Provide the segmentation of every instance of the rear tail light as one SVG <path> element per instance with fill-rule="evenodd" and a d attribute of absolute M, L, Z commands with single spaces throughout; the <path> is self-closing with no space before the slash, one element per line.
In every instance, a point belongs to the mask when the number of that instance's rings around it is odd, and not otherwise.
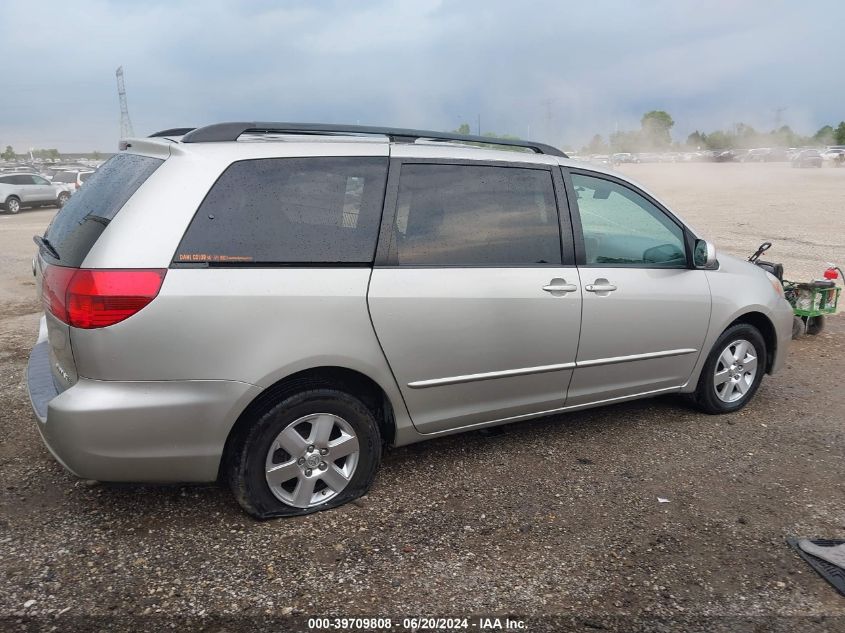
<path fill-rule="evenodd" d="M 151 302 L 158 295 L 166 273 L 166 269 L 99 270 L 70 268 L 50 265 L 45 268 L 42 283 L 42 300 L 45 308 L 57 318 L 70 326 L 85 329 L 101 328 L 116 324 L 135 314 Z"/>

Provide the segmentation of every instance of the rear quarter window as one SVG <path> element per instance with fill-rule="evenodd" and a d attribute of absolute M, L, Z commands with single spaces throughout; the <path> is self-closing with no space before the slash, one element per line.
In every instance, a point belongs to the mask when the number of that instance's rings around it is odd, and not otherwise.
<path fill-rule="evenodd" d="M 371 157 L 309 157 L 261 159 L 235 162 L 226 169 L 211 189 L 199 208 L 174 256 L 174 263 L 204 263 L 209 265 L 340 264 L 370 264 L 373 260 L 380 223 L 387 171 L 387 158 Z"/>
<path fill-rule="evenodd" d="M 107 225 L 135 192 L 164 161 L 160 159 L 133 154 L 117 154 L 111 158 L 89 178 L 85 187 L 77 191 L 57 214 L 44 235 L 60 256 L 57 260 L 43 250 L 42 255 L 47 259 L 61 266 L 79 267 L 86 256 Z M 75 173 L 71 182 L 75 181 Z"/>

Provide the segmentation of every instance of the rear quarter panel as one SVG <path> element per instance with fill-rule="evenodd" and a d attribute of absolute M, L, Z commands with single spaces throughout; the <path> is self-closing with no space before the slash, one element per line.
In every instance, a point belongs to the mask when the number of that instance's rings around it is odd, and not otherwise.
<path fill-rule="evenodd" d="M 265 388 L 300 370 L 324 366 L 343 367 L 364 373 L 380 385 L 392 402 L 398 425 L 411 425 L 400 394 L 373 330 L 366 301 L 371 268 L 169 269 L 159 296 L 138 314 L 107 329 L 71 330 L 78 374 L 89 378 L 108 380 L 234 380 Z"/>

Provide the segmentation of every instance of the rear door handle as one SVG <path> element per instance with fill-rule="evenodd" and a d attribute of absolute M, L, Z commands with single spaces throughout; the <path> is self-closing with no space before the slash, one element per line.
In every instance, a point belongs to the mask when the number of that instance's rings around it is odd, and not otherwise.
<path fill-rule="evenodd" d="M 555 278 L 548 284 L 542 287 L 542 290 L 551 293 L 555 296 L 562 296 L 566 293 L 578 291 L 578 286 L 574 284 L 569 284 L 563 279 L 559 278 Z"/>

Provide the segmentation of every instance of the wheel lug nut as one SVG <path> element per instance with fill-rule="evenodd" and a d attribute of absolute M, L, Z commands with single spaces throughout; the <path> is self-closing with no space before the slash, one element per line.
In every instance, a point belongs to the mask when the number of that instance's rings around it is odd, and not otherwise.
<path fill-rule="evenodd" d="M 319 465 L 320 470 L 324 470 L 327 468 L 327 464 L 325 462 L 321 462 Z"/>
<path fill-rule="evenodd" d="M 305 475 L 307 476 L 311 476 L 312 474 L 312 468 L 311 470 L 310 468 L 305 470 Z"/>
<path fill-rule="evenodd" d="M 310 445 L 307 447 L 307 451 L 309 452 L 313 452 L 315 448 L 314 445 Z"/>
<path fill-rule="evenodd" d="M 303 465 L 305 461 L 306 460 L 302 457 L 300 457 L 297 461 L 297 462 L 299 465 Z"/>
<path fill-rule="evenodd" d="M 323 455 L 327 455 L 328 453 L 328 449 L 326 448 L 322 448 L 324 449 L 320 449 L 320 454 Z"/>

